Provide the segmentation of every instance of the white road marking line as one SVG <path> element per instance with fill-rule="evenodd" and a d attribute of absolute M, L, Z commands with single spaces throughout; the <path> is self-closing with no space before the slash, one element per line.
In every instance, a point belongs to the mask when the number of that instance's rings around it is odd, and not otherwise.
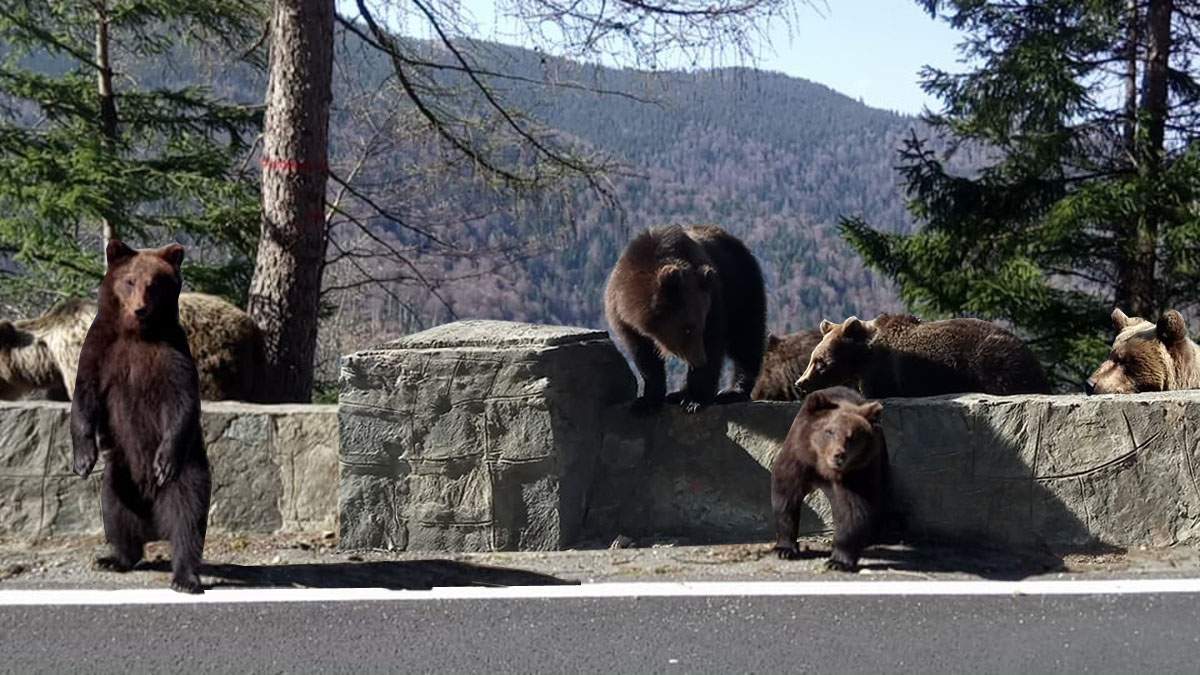
<path fill-rule="evenodd" d="M 657 582 L 601 583 L 574 585 L 491 587 L 438 587 L 428 590 L 394 590 L 382 588 L 295 589 L 291 588 L 236 589 L 222 588 L 211 589 L 200 595 L 184 595 L 165 589 L 81 590 L 0 590 L 0 606 L 57 605 L 63 606 L 82 605 L 213 604 L 304 602 L 527 599 L 582 599 L 605 598 L 803 596 L 1002 596 L 1160 594 L 1200 593 L 1200 579 L 1115 579 L 1111 580 L 951 581 L 821 581 L 799 582 Z"/>

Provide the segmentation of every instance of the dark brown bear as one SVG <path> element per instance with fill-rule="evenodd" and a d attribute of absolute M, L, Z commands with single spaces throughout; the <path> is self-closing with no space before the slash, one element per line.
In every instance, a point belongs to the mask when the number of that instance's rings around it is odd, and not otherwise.
<path fill-rule="evenodd" d="M 868 402 L 856 392 L 844 387 L 835 387 L 814 392 L 808 395 L 772 465 L 772 500 L 777 536 L 775 550 L 781 559 L 794 559 L 800 556 L 796 542 L 802 504 L 814 487 L 820 487 L 831 505 L 834 531 L 833 551 L 825 566 L 833 570 L 850 571 L 856 568 L 861 552 L 873 542 L 882 507 L 887 461 L 886 443 L 878 424 L 882 406 L 877 402 Z"/>
<path fill-rule="evenodd" d="M 609 277 L 605 299 L 606 315 L 614 334 L 631 355 L 643 381 L 642 395 L 634 402 L 633 411 L 640 414 L 654 412 L 665 402 L 681 404 L 689 413 L 706 404 L 749 400 L 749 392 L 759 374 L 764 350 L 766 301 L 761 271 L 752 253 L 737 239 L 716 226 L 670 227 L 652 229 L 637 236 L 627 247 Z M 682 359 L 688 366 L 685 388 L 666 396 L 665 358 L 670 355 Z M 733 361 L 734 373 L 731 389 L 716 395 L 726 355 Z"/>
<path fill-rule="evenodd" d="M 797 401 L 804 397 L 794 384 L 807 367 L 812 351 L 821 340 L 822 334 L 816 330 L 806 330 L 787 335 L 782 338 L 769 334 L 761 371 L 751 395 L 752 400 Z"/>
<path fill-rule="evenodd" d="M 884 314 L 868 322 L 852 316 L 839 325 L 823 320 L 820 327 L 824 337 L 813 351 L 808 367 L 796 384 L 801 390 L 808 391 L 836 385 L 858 386 L 868 398 L 913 397 L 975 392 L 997 395 L 1050 393 L 1049 383 L 1037 358 L 1019 338 L 1001 327 L 986 321 L 968 318 L 923 322 L 913 316 Z"/>
<path fill-rule="evenodd" d="M 205 538 L 211 479 L 201 430 L 198 376 L 178 314 L 183 248 L 174 244 L 158 250 L 136 251 L 113 239 L 107 246 L 108 269 L 100 288 L 98 313 L 83 343 L 73 401 L 71 420 L 75 472 L 84 478 L 91 473 L 101 448 L 107 453 L 101 498 L 104 527 L 112 555 L 96 560 L 98 567 L 120 572 L 128 571 L 142 559 L 146 541 L 167 538 L 172 545 L 172 589 L 188 593 L 202 592 L 199 570 Z"/>

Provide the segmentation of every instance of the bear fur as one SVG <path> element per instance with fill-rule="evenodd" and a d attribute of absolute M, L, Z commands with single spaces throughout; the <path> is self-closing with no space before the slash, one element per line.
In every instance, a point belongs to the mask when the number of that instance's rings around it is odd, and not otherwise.
<path fill-rule="evenodd" d="M 1005 329 L 990 322 L 968 318 L 923 322 L 913 316 L 885 314 L 866 322 L 852 316 L 840 324 L 822 321 L 820 328 L 823 335 L 821 343 L 814 349 L 807 368 L 795 385 L 805 392 L 835 385 L 857 385 L 867 398 L 912 397 L 974 392 L 1001 395 L 1050 393 L 1050 386 L 1039 360 L 1020 339 Z"/>
<path fill-rule="evenodd" d="M 804 397 L 794 384 L 807 367 L 812 351 L 821 340 L 822 334 L 817 330 L 806 330 L 779 337 L 773 334 L 769 335 L 760 374 L 751 394 L 752 400 L 798 401 Z"/>
<path fill-rule="evenodd" d="M 204 545 L 211 488 L 211 476 L 200 423 L 199 379 L 179 317 L 180 267 L 184 252 L 180 245 L 138 252 L 113 239 L 106 248 L 108 269 L 100 288 L 99 311 L 85 338 L 79 359 L 71 416 L 75 473 L 86 478 L 94 467 L 102 448 L 106 455 L 101 497 L 104 531 L 112 553 L 95 561 L 98 567 L 119 572 L 129 571 L 142 559 L 146 541 L 167 538 L 172 546 L 172 589 L 188 593 L 202 593 L 199 571 Z"/>
<path fill-rule="evenodd" d="M 766 301 L 762 274 L 756 259 L 741 241 L 716 226 L 673 226 L 646 230 L 631 241 L 610 274 L 605 293 L 605 314 L 616 338 L 628 350 L 642 379 L 642 393 L 633 404 L 635 414 L 655 412 L 665 402 L 682 405 L 689 413 L 706 404 L 749 400 L 750 391 L 760 372 L 766 335 L 765 321 Z M 688 366 L 685 387 L 667 397 L 665 359 L 668 355 L 682 359 Z M 717 396 L 722 366 L 727 355 L 735 365 L 731 388 Z"/>
<path fill-rule="evenodd" d="M 888 457 L 885 439 L 878 423 L 883 406 L 878 402 L 869 402 L 856 392 L 844 387 L 835 387 L 810 393 L 794 420 L 771 469 L 772 501 L 777 537 L 775 550 L 781 559 L 794 559 L 800 556 L 796 541 L 802 505 L 813 488 L 821 488 L 831 504 L 834 534 L 832 553 L 825 567 L 847 572 L 855 569 L 862 550 L 874 542 L 883 505 Z"/>
<path fill-rule="evenodd" d="M 1189 337 L 1186 322 L 1177 310 L 1169 310 L 1163 313 L 1156 324 L 1141 318 L 1127 316 L 1117 307 L 1111 315 L 1117 334 L 1108 357 L 1085 382 L 1085 391 L 1089 394 L 1111 394 L 1193 389 L 1200 389 L 1200 347 Z"/>
<path fill-rule="evenodd" d="M 79 355 L 86 333 L 97 313 L 97 303 L 88 300 L 72 299 L 57 304 L 40 317 L 12 322 L 0 320 L 0 400 L 14 400 L 44 390 L 51 400 L 69 400 L 74 388 Z M 259 394 L 265 352 L 263 335 L 258 327 L 246 313 L 221 298 L 200 293 L 182 293 L 179 300 L 180 318 L 199 371 L 202 399 L 265 402 Z"/>

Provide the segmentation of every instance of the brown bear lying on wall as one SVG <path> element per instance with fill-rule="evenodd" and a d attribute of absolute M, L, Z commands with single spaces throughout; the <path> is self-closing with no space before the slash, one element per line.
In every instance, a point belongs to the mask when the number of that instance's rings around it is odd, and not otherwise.
<path fill-rule="evenodd" d="M 1192 389 L 1200 389 L 1200 347 L 1189 338 L 1185 320 L 1177 310 L 1165 311 L 1156 324 L 1138 317 L 1128 317 L 1117 307 L 1111 315 L 1117 334 L 1108 357 L 1084 384 L 1087 394 L 1110 394 Z"/>
<path fill-rule="evenodd" d="M 46 390 L 50 399 L 68 400 L 74 390 L 79 354 L 87 331 L 97 314 L 97 303 L 76 299 L 60 302 L 41 317 L 13 322 L 0 321 L 0 400 L 15 400 L 33 391 Z M 257 394 L 264 358 L 264 343 L 261 331 L 246 313 L 221 298 L 205 294 L 185 293 L 179 297 L 179 315 L 200 374 L 201 395 L 204 400 L 260 401 Z"/>
<path fill-rule="evenodd" d="M 709 403 L 749 400 L 749 393 L 760 372 L 766 333 L 765 323 L 766 303 L 764 285 L 759 264 L 743 243 L 720 228 L 709 226 L 651 228 L 630 242 L 608 278 L 605 299 L 606 315 L 615 336 L 631 355 L 643 381 L 642 395 L 633 404 L 634 413 L 645 414 L 657 410 L 665 402 L 681 404 L 689 413 Z M 685 388 L 666 396 L 665 357 L 677 356 L 689 365 Z M 735 365 L 732 389 L 717 395 L 722 366 L 727 354 Z"/>
<path fill-rule="evenodd" d="M 177 244 L 154 250 L 136 251 L 113 239 L 107 245 L 108 270 L 101 285 L 98 313 L 86 335 L 78 359 L 78 375 L 71 412 L 74 471 L 85 479 L 95 466 L 101 449 L 106 453 L 101 499 L 105 535 L 112 554 L 95 560 L 98 567 L 119 572 L 129 571 L 144 557 L 144 544 L 153 539 L 168 539 L 172 547 L 172 589 L 187 593 L 202 593 L 200 571 L 211 491 L 211 477 L 201 428 L 198 374 L 179 317 L 180 266 L 185 251 Z"/>
<path fill-rule="evenodd" d="M 786 335 L 781 338 L 772 334 L 768 335 L 766 351 L 763 360 L 762 369 L 751 395 L 752 400 L 764 400 L 795 401 L 804 398 L 794 384 L 807 367 L 812 351 L 822 339 L 822 334 L 816 330 L 806 330 Z"/>
<path fill-rule="evenodd" d="M 976 319 L 963 318 L 925 322 L 911 316 L 884 314 L 869 322 L 851 316 L 840 324 L 822 321 L 823 340 L 813 351 L 808 368 L 795 385 L 805 392 L 836 385 L 858 385 L 867 398 L 912 397 L 972 392 L 1005 395 L 1051 392 L 1047 378 L 1037 358 L 1019 338 L 997 325 Z"/>
<path fill-rule="evenodd" d="M 815 488 L 820 488 L 828 498 L 832 511 L 834 538 L 832 554 L 826 565 L 830 570 L 853 571 L 863 549 L 874 542 L 883 504 L 888 457 L 885 440 L 878 421 L 883 407 L 877 402 L 868 402 L 856 392 L 844 387 L 835 387 L 810 393 L 793 422 L 783 445 L 772 464 L 772 501 L 777 537 L 775 550 L 781 559 L 799 558 L 796 541 L 803 499 Z"/>

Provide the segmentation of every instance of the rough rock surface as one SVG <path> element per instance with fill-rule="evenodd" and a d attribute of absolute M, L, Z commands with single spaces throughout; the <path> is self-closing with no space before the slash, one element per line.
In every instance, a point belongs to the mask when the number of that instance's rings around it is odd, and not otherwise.
<path fill-rule="evenodd" d="M 225 402 L 203 403 L 202 424 L 214 476 L 209 528 L 216 532 L 268 533 L 333 528 L 336 522 L 337 450 L 338 444 L 336 406 L 267 406 Z M 70 471 L 69 404 L 46 402 L 0 402 L 0 537 L 34 537 L 102 532 L 99 490 L 103 459 L 88 480 L 81 480 Z"/>
<path fill-rule="evenodd" d="M 889 447 L 893 511 L 909 535 L 918 538 L 1075 550 L 1106 546 L 1164 546 L 1200 540 L 1200 391 L 1124 396 L 965 396 L 886 400 L 883 424 Z M 770 535 L 769 467 L 799 403 L 752 403 L 712 407 L 690 417 L 675 411 L 645 421 L 631 417 L 623 408 L 607 411 L 600 468 L 590 501 L 585 531 L 588 537 L 681 535 L 696 542 L 769 540 Z M 828 531 L 825 497 L 817 493 L 808 500 L 813 509 L 802 519 L 802 533 Z"/>
<path fill-rule="evenodd" d="M 561 549 L 579 538 L 599 445 L 603 407 L 633 397 L 636 383 L 626 363 L 603 331 L 491 321 L 462 321 L 437 327 L 342 359 L 340 402 L 341 452 L 340 533 L 343 547 L 467 551 Z"/>

